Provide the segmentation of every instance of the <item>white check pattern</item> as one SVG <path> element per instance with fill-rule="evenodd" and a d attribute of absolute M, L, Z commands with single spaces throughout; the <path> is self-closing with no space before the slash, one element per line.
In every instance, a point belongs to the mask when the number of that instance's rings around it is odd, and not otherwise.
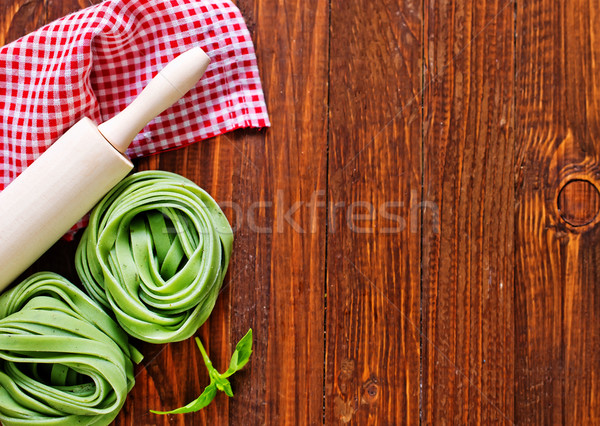
<path fill-rule="evenodd" d="M 133 158 L 179 147 L 243 127 L 261 128 L 270 126 L 257 66 L 253 43 L 239 9 L 228 0 L 109 0 L 64 17 L 0 49 L 0 191 L 69 128 L 85 115 L 99 123 L 109 119 L 128 105 L 158 71 L 177 55 L 194 46 L 200 46 L 212 59 L 204 78 L 185 97 L 154 120 L 136 138 L 127 154 Z"/>

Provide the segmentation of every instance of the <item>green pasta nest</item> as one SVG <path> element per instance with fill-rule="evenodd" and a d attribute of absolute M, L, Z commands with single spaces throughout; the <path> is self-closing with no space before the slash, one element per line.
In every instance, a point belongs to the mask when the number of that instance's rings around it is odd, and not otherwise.
<path fill-rule="evenodd" d="M 204 323 L 212 311 L 228 267 L 233 241 L 232 229 L 218 205 L 206 192 L 185 177 L 162 171 L 148 171 L 134 174 L 125 179 L 108 194 L 92 211 L 89 224 L 84 233 L 76 254 L 76 269 L 83 284 L 91 296 L 104 306 L 113 310 L 117 320 L 127 333 L 139 339 L 154 343 L 163 343 L 188 339 Z"/>
<path fill-rule="evenodd" d="M 109 317 L 93 300 L 64 278 L 56 274 L 44 272 L 33 275 L 0 297 L 0 421 L 5 425 L 107 425 L 116 417 L 124 403 L 127 394 L 134 384 L 132 358 L 135 363 L 141 361 L 141 355 L 128 345 L 127 336 L 114 320 Z"/>

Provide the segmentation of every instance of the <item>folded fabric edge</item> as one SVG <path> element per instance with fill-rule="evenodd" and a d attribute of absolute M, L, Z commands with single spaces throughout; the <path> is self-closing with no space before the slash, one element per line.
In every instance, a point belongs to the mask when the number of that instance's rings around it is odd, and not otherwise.
<path fill-rule="evenodd" d="M 256 124 L 254 123 L 250 125 L 246 124 L 247 123 L 239 124 L 239 123 L 227 128 L 224 128 L 216 132 L 212 133 L 208 136 L 200 139 L 182 143 L 182 144 L 171 148 L 167 148 L 163 150 L 145 155 L 131 156 L 129 157 L 133 159 L 138 159 L 148 157 L 152 157 L 164 153 L 178 150 L 182 148 L 190 146 L 201 142 L 210 139 L 238 130 L 245 129 L 254 129 L 260 132 L 265 130 L 271 127 L 269 120 L 264 120 L 266 124 Z"/>

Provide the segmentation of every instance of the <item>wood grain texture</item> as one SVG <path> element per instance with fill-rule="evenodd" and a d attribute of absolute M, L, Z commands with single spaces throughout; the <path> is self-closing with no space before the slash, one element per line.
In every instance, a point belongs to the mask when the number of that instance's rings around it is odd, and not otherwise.
<path fill-rule="evenodd" d="M 361 0 L 346 2 L 339 0 L 237 0 L 253 39 L 273 127 L 267 131 L 240 130 L 182 149 L 142 159 L 137 169 L 161 169 L 180 173 L 201 185 L 222 205 L 236 232 L 230 270 L 212 315 L 199 332 L 217 368 L 225 368 L 235 344 L 250 326 L 255 330 L 254 355 L 246 368 L 232 379 L 235 398 L 220 397 L 199 414 L 157 417 L 147 410 L 175 408 L 195 399 L 209 381 L 193 340 L 167 345 L 136 344 L 147 357 L 136 369 L 136 384 L 115 425 L 406 424 L 600 424 L 600 295 L 598 287 L 600 256 L 600 73 L 600 3 L 596 0 L 490 0 Z M 47 22 L 101 0 L 4 0 L 0 2 L 0 44 L 8 43 Z M 78 282 L 72 261 L 77 242 L 60 242 L 27 271 L 52 270 Z"/>
<path fill-rule="evenodd" d="M 329 169 L 329 217 L 327 253 L 327 346 L 324 420 L 326 424 L 418 424 L 419 418 L 420 237 L 417 215 L 412 214 L 419 198 L 421 182 L 421 99 L 422 9 L 420 1 L 363 0 L 351 2 L 331 2 L 330 130 Z"/>
<path fill-rule="evenodd" d="M 424 98 L 423 200 L 428 203 L 422 210 L 423 229 L 422 350 L 422 420 L 426 425 L 442 418 L 452 424 L 510 424 L 513 420 L 514 385 L 513 280 L 514 208 L 513 169 L 514 142 L 513 135 L 513 40 L 514 26 L 512 1 L 476 1 L 444 2 L 426 1 L 425 35 L 428 41 L 425 47 L 426 66 Z"/>
<path fill-rule="evenodd" d="M 44 0 L 46 12 L 46 23 L 49 23 L 61 17 L 92 5 L 100 3 L 104 0 Z"/>
<path fill-rule="evenodd" d="M 579 178 L 571 180 L 565 183 L 560 190 L 557 201 L 557 206 L 562 220 L 574 227 L 579 227 L 589 225 L 596 219 L 600 205 L 600 194 L 594 184 L 586 179 Z"/>
<path fill-rule="evenodd" d="M 302 0 L 288 1 L 279 0 L 265 2 L 241 1 L 237 3 L 250 26 L 257 51 L 272 127 L 264 135 L 240 139 L 239 150 L 246 150 L 253 172 L 241 172 L 234 184 L 239 202 L 247 217 L 247 225 L 239 231 L 240 247 L 237 254 L 240 285 L 232 296 L 233 317 L 239 330 L 245 333 L 243 318 L 254 318 L 264 323 L 262 338 L 257 340 L 264 348 L 264 354 L 257 354 L 252 370 L 260 374 L 256 381 L 249 377 L 245 387 L 252 389 L 231 411 L 231 424 L 313 424 L 321 422 L 323 402 L 323 333 L 325 249 L 323 243 L 325 231 L 325 210 L 312 208 L 311 202 L 316 191 L 324 191 L 326 181 L 327 125 L 326 117 L 328 34 L 328 9 L 326 0 L 314 0 L 308 8 Z M 257 227 L 247 213 L 255 211 Z M 253 209 L 259 202 L 265 202 L 265 208 Z"/>
<path fill-rule="evenodd" d="M 599 177 L 600 99 L 600 77 L 595 64 L 600 60 L 599 27 L 600 14 L 598 1 L 572 1 L 557 2 L 536 0 L 527 2 L 517 2 L 516 87 L 515 133 L 516 151 L 516 198 L 517 204 L 515 233 L 516 253 L 515 287 L 516 377 L 515 420 L 520 423 L 535 424 L 594 424 L 600 422 L 600 402 L 597 397 L 599 390 L 600 296 L 598 284 L 599 244 L 600 230 L 595 222 L 585 226 L 574 227 L 560 217 L 557 200 L 562 187 L 575 178 L 598 184 Z M 590 203 L 571 200 L 577 207 L 580 216 L 589 216 L 597 207 Z"/>
<path fill-rule="evenodd" d="M 6 44 L 32 31 L 46 23 L 46 9 L 44 0 L 9 0 L 0 2 L 0 45 Z"/>

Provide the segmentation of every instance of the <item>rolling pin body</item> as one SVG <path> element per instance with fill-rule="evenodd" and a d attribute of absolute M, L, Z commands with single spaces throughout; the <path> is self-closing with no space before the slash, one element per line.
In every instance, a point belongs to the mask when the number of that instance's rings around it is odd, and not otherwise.
<path fill-rule="evenodd" d="M 134 102 L 118 115 L 98 126 L 88 118 L 83 118 L 54 143 L 4 190 L 0 194 L 0 292 L 46 251 L 97 203 L 100 199 L 132 170 L 133 164 L 124 154 L 134 137 L 150 120 L 173 104 L 195 85 L 206 69 L 210 61 L 207 55 L 199 48 L 193 48 L 173 60 L 151 81 Z"/>
<path fill-rule="evenodd" d="M 108 143 L 97 130 L 97 126 L 89 118 L 84 118 L 72 127 L 0 194 L 0 283 L 7 285 L 34 262 L 96 204 L 98 200 L 130 172 L 134 166 L 127 158 Z"/>

